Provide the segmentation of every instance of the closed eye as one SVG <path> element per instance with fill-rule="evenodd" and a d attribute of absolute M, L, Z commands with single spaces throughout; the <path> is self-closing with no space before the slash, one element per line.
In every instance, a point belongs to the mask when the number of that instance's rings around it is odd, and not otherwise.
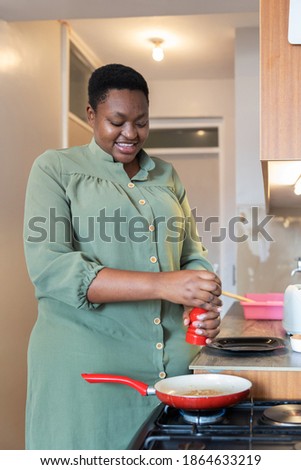
<path fill-rule="evenodd" d="M 111 122 L 111 126 L 112 125 L 116 127 L 120 127 L 124 124 L 123 123 Z"/>
<path fill-rule="evenodd" d="M 148 125 L 148 121 L 144 122 L 141 123 L 141 122 L 136 123 L 137 127 L 142 128 L 147 126 Z"/>

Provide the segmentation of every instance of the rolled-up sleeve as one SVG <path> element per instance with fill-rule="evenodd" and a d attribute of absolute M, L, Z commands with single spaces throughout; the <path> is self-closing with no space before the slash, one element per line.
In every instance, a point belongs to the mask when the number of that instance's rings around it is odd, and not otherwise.
<path fill-rule="evenodd" d="M 97 274 L 104 266 L 100 263 L 85 253 L 75 250 L 73 244 L 73 232 L 70 205 L 62 180 L 62 175 L 59 157 L 55 151 L 47 151 L 35 161 L 30 173 L 27 188 L 25 201 L 24 234 L 25 255 L 29 276 L 35 287 L 35 292 L 38 299 L 49 297 L 68 304 L 76 308 L 98 308 L 98 304 L 89 303 L 86 295 L 89 286 Z"/>

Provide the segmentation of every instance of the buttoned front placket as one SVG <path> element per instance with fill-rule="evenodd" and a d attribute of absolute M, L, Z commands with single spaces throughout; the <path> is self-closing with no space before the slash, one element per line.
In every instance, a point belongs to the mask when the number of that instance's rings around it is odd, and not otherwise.
<path fill-rule="evenodd" d="M 143 190 L 143 181 L 147 179 L 147 173 L 142 170 L 129 182 L 127 186 L 131 192 L 131 199 L 136 201 L 137 207 L 143 218 L 148 221 L 148 240 L 143 242 L 143 254 L 146 258 L 145 262 L 148 263 L 148 270 L 152 272 L 160 272 L 160 260 L 158 255 L 156 231 L 156 228 L 154 224 L 154 215 L 151 207 L 147 200 Z M 161 315 L 161 302 L 157 301 L 153 303 L 155 309 L 149 314 L 150 330 L 150 336 L 153 342 L 153 361 L 159 379 L 165 378 L 166 374 L 164 362 L 164 333 Z"/>

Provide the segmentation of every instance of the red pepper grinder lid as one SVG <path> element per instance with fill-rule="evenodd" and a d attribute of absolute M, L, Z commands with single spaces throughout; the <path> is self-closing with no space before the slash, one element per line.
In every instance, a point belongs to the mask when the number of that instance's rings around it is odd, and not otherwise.
<path fill-rule="evenodd" d="M 204 346 L 206 343 L 207 336 L 199 335 L 195 333 L 196 327 L 192 326 L 192 322 L 197 321 L 197 316 L 203 313 L 206 313 L 206 310 L 201 308 L 193 308 L 189 315 L 190 317 L 190 323 L 187 329 L 186 336 L 186 341 L 191 344 L 196 345 Z"/>

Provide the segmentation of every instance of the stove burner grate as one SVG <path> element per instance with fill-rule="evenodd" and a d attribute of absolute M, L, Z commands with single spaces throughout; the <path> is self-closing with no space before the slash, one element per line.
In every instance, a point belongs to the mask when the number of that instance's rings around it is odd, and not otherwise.
<path fill-rule="evenodd" d="M 207 424 L 213 424 L 222 422 L 224 418 L 226 413 L 226 409 L 222 408 L 222 409 L 211 410 L 205 411 L 207 410 L 200 410 L 194 411 L 180 409 L 179 411 L 185 422 L 192 424 L 204 425 Z"/>
<path fill-rule="evenodd" d="M 225 412 L 224 416 L 220 416 L 221 422 L 211 423 L 187 422 L 187 411 L 185 409 L 186 420 L 183 416 L 183 411 L 162 404 L 157 408 L 139 430 L 130 445 L 129 449 L 168 450 L 190 449 L 223 450 L 262 450 L 267 449 L 274 450 L 301 450 L 301 401 L 283 401 L 278 400 L 256 401 L 252 400 L 240 403 L 232 407 L 218 410 L 218 414 Z M 274 416 L 275 411 L 284 411 L 284 417 Z M 196 413 L 189 410 L 188 419 L 194 417 Z M 206 410 L 211 414 L 213 410 Z M 203 415 L 203 409 L 199 413 Z"/>

